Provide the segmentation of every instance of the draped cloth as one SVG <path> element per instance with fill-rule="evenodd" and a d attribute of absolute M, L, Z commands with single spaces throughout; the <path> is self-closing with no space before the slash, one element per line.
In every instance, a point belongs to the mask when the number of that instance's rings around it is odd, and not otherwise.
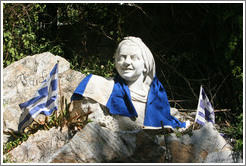
<path fill-rule="evenodd" d="M 131 100 L 131 96 L 130 91 L 127 85 L 123 79 L 118 75 L 112 80 L 108 80 L 100 76 L 90 74 L 82 80 L 72 95 L 71 100 L 81 100 L 82 96 L 90 98 L 107 107 L 110 113 L 115 115 L 119 115 L 129 117 L 138 117 L 137 112 Z M 165 90 L 162 85 L 159 81 L 156 76 L 155 76 L 150 86 L 150 89 L 148 94 L 147 103 L 144 120 L 144 124 L 143 125 L 145 129 L 161 129 L 161 120 L 165 128 L 177 128 L 175 127 L 186 128 L 186 122 L 181 123 L 180 121 L 170 114 L 170 107 Z"/>

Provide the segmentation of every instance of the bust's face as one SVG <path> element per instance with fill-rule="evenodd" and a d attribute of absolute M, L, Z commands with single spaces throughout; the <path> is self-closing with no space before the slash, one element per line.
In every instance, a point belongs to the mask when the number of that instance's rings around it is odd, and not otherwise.
<path fill-rule="evenodd" d="M 136 47 L 138 46 L 128 44 L 123 44 L 119 50 L 119 53 L 116 58 L 116 68 L 120 76 L 127 81 L 135 81 L 141 76 L 143 76 L 143 72 L 146 70 L 144 66 L 144 61 L 142 57 L 140 48 Z"/>

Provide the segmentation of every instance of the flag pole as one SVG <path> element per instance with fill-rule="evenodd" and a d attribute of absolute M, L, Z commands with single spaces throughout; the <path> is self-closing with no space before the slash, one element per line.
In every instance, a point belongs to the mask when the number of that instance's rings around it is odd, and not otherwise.
<path fill-rule="evenodd" d="M 196 122 L 193 122 L 193 131 L 195 128 Z"/>
<path fill-rule="evenodd" d="M 60 98 L 60 110 L 61 108 L 60 113 L 61 115 L 60 122 L 62 128 L 63 113 L 63 105 L 62 98 L 63 100 L 62 95 L 61 85 L 59 77 L 59 70 L 58 72 L 57 70 L 58 82 L 59 86 Z M 59 60 L 57 60 L 58 67 L 58 71 L 59 69 Z"/>
<path fill-rule="evenodd" d="M 197 107 L 195 119 L 193 125 L 193 130 L 194 130 L 197 123 L 196 122 L 198 111 L 200 100 L 201 90 L 202 86 L 201 84 L 200 89 L 198 101 L 198 106 Z"/>

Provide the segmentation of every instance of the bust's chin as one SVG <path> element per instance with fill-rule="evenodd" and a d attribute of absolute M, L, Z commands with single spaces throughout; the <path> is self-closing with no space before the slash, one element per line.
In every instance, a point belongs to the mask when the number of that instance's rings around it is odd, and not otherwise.
<path fill-rule="evenodd" d="M 136 79 L 133 75 L 132 73 L 123 73 L 125 74 L 121 74 L 121 76 L 125 81 L 130 82 L 134 82 Z"/>

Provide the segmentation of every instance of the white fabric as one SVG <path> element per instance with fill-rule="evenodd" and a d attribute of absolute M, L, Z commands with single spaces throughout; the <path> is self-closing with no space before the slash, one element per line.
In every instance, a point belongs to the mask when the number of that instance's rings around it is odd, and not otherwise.
<path fill-rule="evenodd" d="M 113 90 L 114 84 L 114 80 L 108 80 L 100 76 L 94 75 L 93 74 L 89 81 L 87 85 L 83 95 L 84 97 L 88 97 L 96 101 L 101 104 L 106 106 L 108 100 Z"/>

